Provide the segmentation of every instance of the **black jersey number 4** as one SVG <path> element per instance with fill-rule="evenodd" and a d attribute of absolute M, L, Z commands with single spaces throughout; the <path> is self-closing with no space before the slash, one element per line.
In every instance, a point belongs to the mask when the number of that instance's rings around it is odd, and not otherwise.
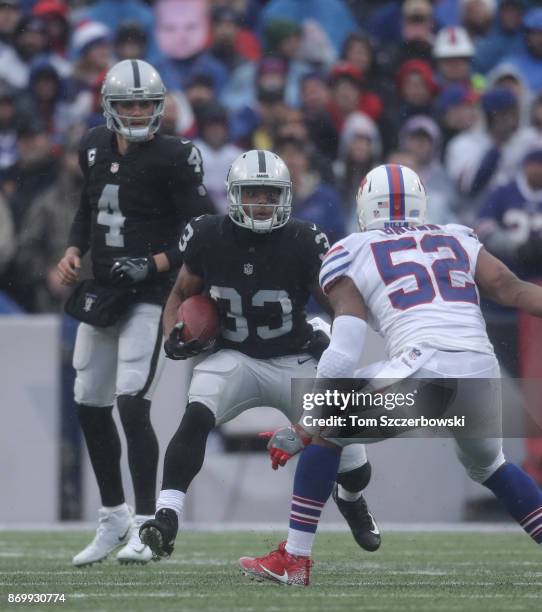
<path fill-rule="evenodd" d="M 98 208 L 97 223 L 106 226 L 108 229 L 105 235 L 105 240 L 106 246 L 113 247 L 124 247 L 124 237 L 122 232 L 126 219 L 120 210 L 119 199 L 119 185 L 107 184 L 104 187 L 97 204 Z"/>
<path fill-rule="evenodd" d="M 253 307 L 262 307 L 266 304 L 280 304 L 282 313 L 280 326 L 272 328 L 267 325 L 260 325 L 256 327 L 256 333 L 258 337 L 264 340 L 274 339 L 290 332 L 293 328 L 292 309 L 292 303 L 286 291 L 261 289 L 254 294 L 251 301 Z M 213 286 L 209 289 L 211 297 L 216 300 L 222 300 L 228 303 L 228 310 L 226 318 L 234 321 L 235 331 L 223 327 L 222 335 L 226 340 L 239 343 L 244 342 L 249 336 L 250 331 L 248 319 L 244 316 L 241 295 L 237 290 L 231 287 Z"/>

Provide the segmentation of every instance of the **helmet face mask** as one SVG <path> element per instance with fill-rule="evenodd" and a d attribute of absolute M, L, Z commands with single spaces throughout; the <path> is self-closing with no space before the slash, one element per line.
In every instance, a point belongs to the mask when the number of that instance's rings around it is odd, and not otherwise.
<path fill-rule="evenodd" d="M 361 182 L 356 199 L 357 203 L 358 222 L 361 231 L 421 224 L 425 223 L 425 217 L 427 206 L 427 198 L 424 186 L 418 175 L 408 167 L 395 164 L 388 164 L 379 166 L 370 171 Z"/>
<path fill-rule="evenodd" d="M 226 182 L 228 202 L 228 214 L 234 223 L 257 233 L 268 233 L 285 225 L 289 220 L 291 213 L 292 190 L 289 172 L 283 161 L 274 153 L 261 150 L 251 150 L 237 158 L 230 168 Z M 258 188 L 255 191 L 267 192 L 266 202 L 262 203 L 258 197 L 246 198 L 248 187 Z M 274 188 L 278 190 L 275 197 L 269 198 L 271 190 L 263 188 Z M 268 209 L 270 214 L 260 214 Z M 246 202 L 247 199 L 254 199 L 254 202 Z"/>
<path fill-rule="evenodd" d="M 113 66 L 107 74 L 102 87 L 102 102 L 108 128 L 131 142 L 141 142 L 147 140 L 159 129 L 164 110 L 166 91 L 159 74 L 151 65 L 141 60 L 124 60 Z M 121 114 L 118 109 L 118 103 L 138 102 L 152 102 L 152 112 L 147 115 L 141 115 Z"/>

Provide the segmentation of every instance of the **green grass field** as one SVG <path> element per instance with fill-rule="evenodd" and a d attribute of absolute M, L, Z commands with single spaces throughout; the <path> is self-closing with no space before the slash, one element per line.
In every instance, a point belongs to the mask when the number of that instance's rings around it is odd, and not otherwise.
<path fill-rule="evenodd" d="M 314 553 L 315 562 L 311 587 L 306 589 L 254 583 L 238 572 L 237 559 L 244 554 L 261 554 L 269 551 L 279 539 L 275 533 L 186 533 L 179 536 L 175 553 L 171 560 L 141 566 L 119 566 L 112 558 L 90 568 L 76 569 L 70 565 L 71 557 L 89 541 L 89 533 L 74 531 L 58 532 L 0 531 L 0 610 L 64 610 L 137 611 L 172 610 L 245 611 L 310 612 L 344 610 L 373 611 L 507 611 L 542 610 L 542 551 L 521 533 L 385 533 L 382 548 L 375 554 L 366 553 L 357 548 L 348 534 L 324 532 L 319 535 Z M 9 604 L 7 595 L 11 593 L 65 593 L 67 602 L 54 604 Z"/>

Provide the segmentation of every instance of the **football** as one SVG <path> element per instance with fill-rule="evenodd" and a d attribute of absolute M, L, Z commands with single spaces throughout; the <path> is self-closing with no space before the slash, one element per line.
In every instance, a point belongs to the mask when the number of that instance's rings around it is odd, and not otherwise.
<path fill-rule="evenodd" d="M 219 334 L 219 320 L 218 313 L 215 301 L 208 296 L 204 295 L 197 295 L 189 298 L 182 302 L 177 311 L 177 322 L 181 321 L 185 324 L 182 331 L 181 336 L 184 342 L 196 339 L 205 343 L 210 341 L 216 339 Z"/>

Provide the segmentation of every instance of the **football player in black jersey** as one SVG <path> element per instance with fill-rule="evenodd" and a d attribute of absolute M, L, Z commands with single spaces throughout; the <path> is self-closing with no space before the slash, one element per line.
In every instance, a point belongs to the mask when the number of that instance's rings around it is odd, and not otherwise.
<path fill-rule="evenodd" d="M 326 235 L 314 225 L 291 218 L 291 182 L 288 168 L 277 155 L 268 151 L 254 150 L 243 154 L 233 163 L 227 178 L 229 214 L 225 216 L 200 216 L 186 226 L 179 245 L 184 262 L 164 312 L 165 351 L 171 359 L 185 359 L 207 349 L 198 339 L 183 343 L 180 336 L 181 324 L 176 322 L 177 310 L 182 301 L 193 295 L 208 293 L 218 304 L 221 332 L 214 351 L 196 365 L 190 385 L 186 412 L 166 451 L 162 489 L 158 500 L 156 517 L 143 525 L 140 531 L 141 540 L 150 546 L 157 557 L 169 556 L 172 551 L 187 489 L 203 464 L 207 436 L 213 428 L 256 406 L 272 406 L 280 410 L 294 423 L 302 408 L 291 404 L 291 378 L 314 378 L 316 371 L 318 346 L 313 328 L 306 319 L 305 308 L 311 293 L 327 311 L 329 304 L 317 284 L 321 260 L 329 247 Z M 349 524 L 358 543 L 368 550 L 376 550 L 380 544 L 379 532 L 360 492 L 370 479 L 370 468 L 363 445 L 354 445 L 343 452 L 337 481 L 338 505 Z"/>
<path fill-rule="evenodd" d="M 72 225 L 67 251 L 57 267 L 62 283 L 70 285 L 78 281 L 81 256 L 90 250 L 94 279 L 79 283 L 67 304 L 67 311 L 80 320 L 73 360 L 77 375 L 74 390 L 78 414 L 99 488 L 103 507 L 99 512 L 99 526 L 94 540 L 72 560 L 75 565 L 88 565 L 101 560 L 124 543 L 117 556 L 119 562 L 147 563 L 151 558 L 151 551 L 139 541 L 138 526 L 154 512 L 158 445 L 149 417 L 151 396 L 157 382 L 162 363 L 161 312 L 171 284 L 169 271 L 179 267 L 183 257 L 177 246 L 182 225 L 195 215 L 214 211 L 204 187 L 202 161 L 199 151 L 189 140 L 157 134 L 163 112 L 165 89 L 160 76 L 152 66 L 140 60 L 124 60 L 110 69 L 102 86 L 102 100 L 107 126 L 91 129 L 82 139 L 79 156 L 84 182 L 80 204 Z M 121 445 L 111 413 L 115 398 L 127 440 L 128 458 L 135 494 L 136 516 L 133 520 L 124 497 L 120 468 Z"/>

